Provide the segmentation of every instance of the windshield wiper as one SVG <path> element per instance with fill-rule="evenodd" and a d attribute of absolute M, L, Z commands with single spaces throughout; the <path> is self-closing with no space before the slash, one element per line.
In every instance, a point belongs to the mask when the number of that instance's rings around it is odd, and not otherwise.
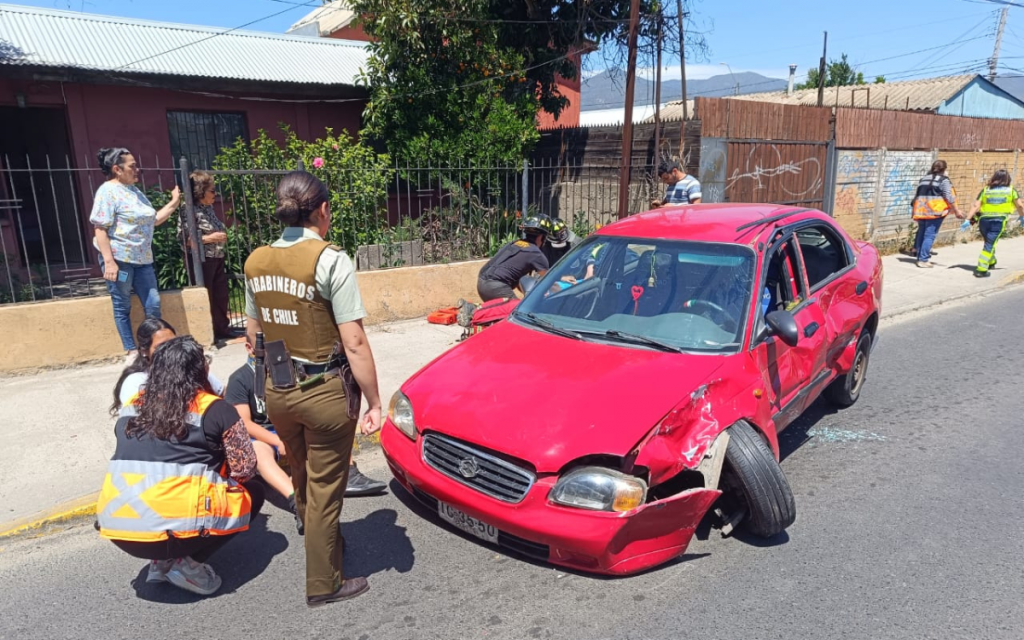
<path fill-rule="evenodd" d="M 530 323 L 551 333 L 577 340 L 583 340 L 582 336 L 576 332 L 558 327 L 551 322 L 538 317 L 533 313 L 528 313 L 520 315 L 517 312 L 516 317 L 526 318 Z"/>
<path fill-rule="evenodd" d="M 609 330 L 604 332 L 604 336 L 618 341 L 644 345 L 656 348 L 664 351 L 676 353 L 683 353 L 685 350 L 679 347 L 661 341 L 637 334 L 626 333 L 616 330 Z"/>

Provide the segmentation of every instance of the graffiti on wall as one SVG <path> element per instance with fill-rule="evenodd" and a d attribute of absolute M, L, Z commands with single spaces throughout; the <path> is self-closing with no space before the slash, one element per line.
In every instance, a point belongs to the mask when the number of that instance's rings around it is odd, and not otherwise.
<path fill-rule="evenodd" d="M 888 151 L 885 155 L 884 165 L 881 169 L 883 173 L 881 204 L 878 218 L 875 222 L 876 233 L 887 236 L 896 235 L 912 225 L 911 204 L 921 178 L 927 174 L 933 161 L 932 153 L 927 151 L 899 152 Z"/>
<path fill-rule="evenodd" d="M 728 147 L 728 178 L 724 184 L 727 200 L 731 202 L 745 202 L 806 204 L 814 206 L 823 206 L 826 145 L 813 143 L 780 145 L 756 142 L 729 142 Z"/>
<path fill-rule="evenodd" d="M 873 213 L 874 209 L 874 196 L 878 178 L 878 164 L 881 155 L 879 151 L 864 151 L 842 150 L 838 152 L 836 170 L 836 194 L 833 214 L 837 221 L 853 236 L 863 239 L 869 239 L 874 229 Z"/>

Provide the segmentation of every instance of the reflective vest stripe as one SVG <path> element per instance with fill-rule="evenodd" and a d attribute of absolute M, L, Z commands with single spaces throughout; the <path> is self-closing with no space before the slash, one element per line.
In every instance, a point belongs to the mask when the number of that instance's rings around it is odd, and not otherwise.
<path fill-rule="evenodd" d="M 97 507 L 101 535 L 108 538 L 126 540 L 166 540 L 170 531 L 175 537 L 186 538 L 203 534 L 224 535 L 248 528 L 251 499 L 243 487 L 204 464 L 181 464 L 128 460 L 113 460 L 110 465 Z"/>
<path fill-rule="evenodd" d="M 245 489 L 227 476 L 226 462 L 222 469 L 213 469 L 205 463 L 177 463 L 115 459 L 110 462 L 97 505 L 98 522 L 102 536 L 110 539 L 145 542 L 167 540 L 170 536 L 185 538 L 207 535 L 228 535 L 248 528 L 251 509 L 251 498 Z M 201 392 L 186 419 L 191 426 L 201 427 L 203 414 L 219 397 Z M 133 398 L 121 411 L 122 417 L 137 416 L 139 395 Z"/>
<path fill-rule="evenodd" d="M 1018 198 L 1016 191 L 1010 187 L 985 188 L 979 198 L 981 202 L 980 217 L 995 217 L 1002 218 L 1011 215 L 1015 209 L 1014 201 Z"/>

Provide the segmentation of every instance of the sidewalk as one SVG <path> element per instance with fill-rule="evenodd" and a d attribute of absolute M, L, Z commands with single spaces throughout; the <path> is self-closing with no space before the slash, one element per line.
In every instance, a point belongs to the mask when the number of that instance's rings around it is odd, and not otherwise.
<path fill-rule="evenodd" d="M 0 449 L 0 532 L 8 530 L 18 521 L 33 520 L 40 514 L 60 511 L 71 502 L 99 490 L 113 444 L 113 420 L 105 413 L 112 400 L 112 389 L 121 370 L 121 365 L 104 365 L 27 376 L 0 378 L 0 415 L 6 416 L 4 447 Z M 912 258 L 900 255 L 884 257 L 883 320 L 964 297 L 992 292 L 1024 278 L 1024 238 L 1003 240 L 999 246 L 999 265 L 990 278 L 977 280 L 972 274 L 981 245 L 974 243 L 940 247 L 934 269 L 919 269 Z M 381 395 L 385 408 L 393 392 L 414 372 L 454 345 L 461 328 L 433 326 L 422 319 L 368 328 L 368 332 L 377 363 Z M 229 374 L 245 362 L 245 349 L 240 343 L 216 351 L 211 369 L 225 383 Z M 377 452 L 363 452 L 359 456 L 376 458 Z M 387 472 L 380 466 L 378 476 Z"/>

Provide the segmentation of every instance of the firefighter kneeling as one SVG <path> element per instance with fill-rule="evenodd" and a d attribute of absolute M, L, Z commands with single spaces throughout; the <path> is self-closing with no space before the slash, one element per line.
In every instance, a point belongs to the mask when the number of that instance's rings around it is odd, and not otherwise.
<path fill-rule="evenodd" d="M 156 349 L 146 389 L 122 408 L 115 427 L 116 447 L 97 504 L 97 526 L 101 535 L 132 556 L 150 560 L 146 582 L 166 582 L 201 595 L 211 595 L 221 587 L 221 579 L 205 561 L 234 536 L 249 528 L 250 521 L 257 516 L 265 498 L 262 485 L 250 481 L 256 473 L 256 457 L 244 426 L 233 406 L 213 394 L 208 381 L 208 366 L 202 347 L 190 337 L 176 337 Z"/>

